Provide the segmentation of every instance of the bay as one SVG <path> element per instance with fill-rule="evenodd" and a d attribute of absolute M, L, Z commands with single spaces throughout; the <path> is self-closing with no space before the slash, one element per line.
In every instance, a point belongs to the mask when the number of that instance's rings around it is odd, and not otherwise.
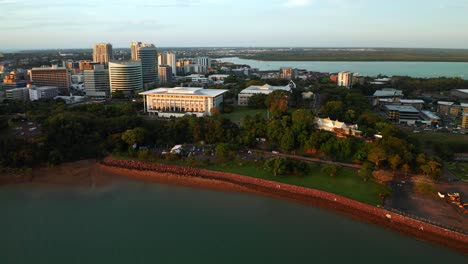
<path fill-rule="evenodd" d="M 247 194 L 222 192 L 143 182 L 130 179 L 119 179 L 104 187 L 87 188 L 29 184 L 6 186 L 0 187 L 0 263 L 222 263 L 413 263 L 463 263 L 466 258 L 462 254 L 430 244 L 372 225 L 365 224 L 331 212 L 287 201 Z"/>
<path fill-rule="evenodd" d="M 242 59 L 235 57 L 223 58 L 217 59 L 225 62 L 229 62 L 237 64 L 244 64 L 249 65 L 253 68 L 257 68 L 260 70 L 278 70 L 282 67 L 289 67 L 303 69 L 310 71 L 336 73 L 342 71 L 347 71 L 356 72 L 363 76 L 376 76 L 380 74 L 390 76 L 406 76 L 422 78 L 451 77 L 456 77 L 468 79 L 468 63 L 464 62 L 378 62 L 344 61 L 263 61 Z"/>

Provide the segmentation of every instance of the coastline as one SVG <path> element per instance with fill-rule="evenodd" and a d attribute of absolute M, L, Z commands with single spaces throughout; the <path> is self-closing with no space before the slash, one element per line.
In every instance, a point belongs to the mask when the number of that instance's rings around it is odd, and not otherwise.
<path fill-rule="evenodd" d="M 453 249 L 468 255 L 468 235 L 462 234 L 410 218 L 383 209 L 358 202 L 338 195 L 316 190 L 259 179 L 228 173 L 212 171 L 201 169 L 129 160 L 119 160 L 111 158 L 106 158 L 99 165 L 100 169 L 109 173 L 137 179 L 170 184 L 232 192 L 243 192 L 290 200 L 339 213 L 358 220 L 387 228 L 415 238 Z"/>

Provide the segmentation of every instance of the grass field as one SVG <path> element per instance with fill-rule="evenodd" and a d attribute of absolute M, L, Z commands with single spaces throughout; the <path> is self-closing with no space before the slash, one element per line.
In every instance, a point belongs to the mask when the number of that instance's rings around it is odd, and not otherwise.
<path fill-rule="evenodd" d="M 444 164 L 448 170 L 454 174 L 458 177 L 463 180 L 468 181 L 468 162 L 446 162 Z"/>
<path fill-rule="evenodd" d="M 241 123 L 244 117 L 250 115 L 250 116 L 254 116 L 257 114 L 259 114 L 267 118 L 267 110 L 265 109 L 254 109 L 244 106 L 232 106 L 233 109 L 232 113 L 224 114 L 223 113 L 223 117 L 224 117 L 231 120 L 232 122 L 237 123 Z"/>
<path fill-rule="evenodd" d="M 344 168 L 337 177 L 331 177 L 321 173 L 321 164 L 311 164 L 311 172 L 307 175 L 302 177 L 296 176 L 275 176 L 261 167 L 251 163 L 248 163 L 241 166 L 235 164 L 215 165 L 211 165 L 205 168 L 211 170 L 227 172 L 264 179 L 283 183 L 317 189 L 341 195 L 367 204 L 376 205 L 380 204 L 379 193 L 388 191 L 386 187 L 371 181 L 364 182 L 357 174 L 355 170 Z"/>

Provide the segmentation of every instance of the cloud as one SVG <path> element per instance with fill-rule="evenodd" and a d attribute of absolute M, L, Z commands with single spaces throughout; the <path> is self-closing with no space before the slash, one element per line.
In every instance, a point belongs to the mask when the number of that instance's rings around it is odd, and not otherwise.
<path fill-rule="evenodd" d="M 286 7 L 296 8 L 297 7 L 303 7 L 311 5 L 314 1 L 315 0 L 287 0 L 287 2 L 285 4 Z"/>

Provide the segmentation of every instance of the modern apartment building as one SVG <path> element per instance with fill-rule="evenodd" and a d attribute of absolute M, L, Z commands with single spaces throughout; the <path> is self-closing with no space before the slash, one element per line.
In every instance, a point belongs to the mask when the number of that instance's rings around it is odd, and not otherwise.
<path fill-rule="evenodd" d="M 86 96 L 93 98 L 98 98 L 103 99 L 111 97 L 110 87 L 109 74 L 109 70 L 107 70 L 101 65 L 96 65 L 93 70 L 84 70 L 84 82 L 86 90 Z"/>
<path fill-rule="evenodd" d="M 201 65 L 206 66 L 207 69 L 211 68 L 211 59 L 208 57 L 197 57 L 196 62 L 197 60 L 197 64 Z"/>
<path fill-rule="evenodd" d="M 50 67 L 32 68 L 31 73 L 31 79 L 36 86 L 54 86 L 58 88 L 61 95 L 69 95 L 70 77 L 67 69 L 63 67 L 52 66 Z"/>
<path fill-rule="evenodd" d="M 111 92 L 113 93 L 118 91 L 122 91 L 125 95 L 130 96 L 135 94 L 139 91 L 143 91 L 143 84 L 142 63 L 139 61 L 128 61 L 124 62 L 109 62 L 109 77 Z"/>
<path fill-rule="evenodd" d="M 108 64 L 113 58 L 113 54 L 112 45 L 109 43 L 99 43 L 94 45 L 93 52 L 93 60 L 94 62 L 98 62 L 102 64 Z"/>
<path fill-rule="evenodd" d="M 156 47 L 152 44 L 143 44 L 140 42 L 133 42 L 131 45 L 132 61 L 141 61 L 142 68 L 143 80 L 144 86 L 149 87 L 153 85 L 157 82 L 158 72 L 158 55 Z"/>
<path fill-rule="evenodd" d="M 172 52 L 166 52 L 168 51 L 161 53 L 158 56 L 158 64 L 159 66 L 164 65 L 168 65 L 171 67 L 173 75 L 177 75 L 177 61 L 176 54 Z"/>
<path fill-rule="evenodd" d="M 338 86 L 346 87 L 349 89 L 352 87 L 353 83 L 353 75 L 351 72 L 347 71 L 345 72 L 339 72 L 338 75 Z"/>

